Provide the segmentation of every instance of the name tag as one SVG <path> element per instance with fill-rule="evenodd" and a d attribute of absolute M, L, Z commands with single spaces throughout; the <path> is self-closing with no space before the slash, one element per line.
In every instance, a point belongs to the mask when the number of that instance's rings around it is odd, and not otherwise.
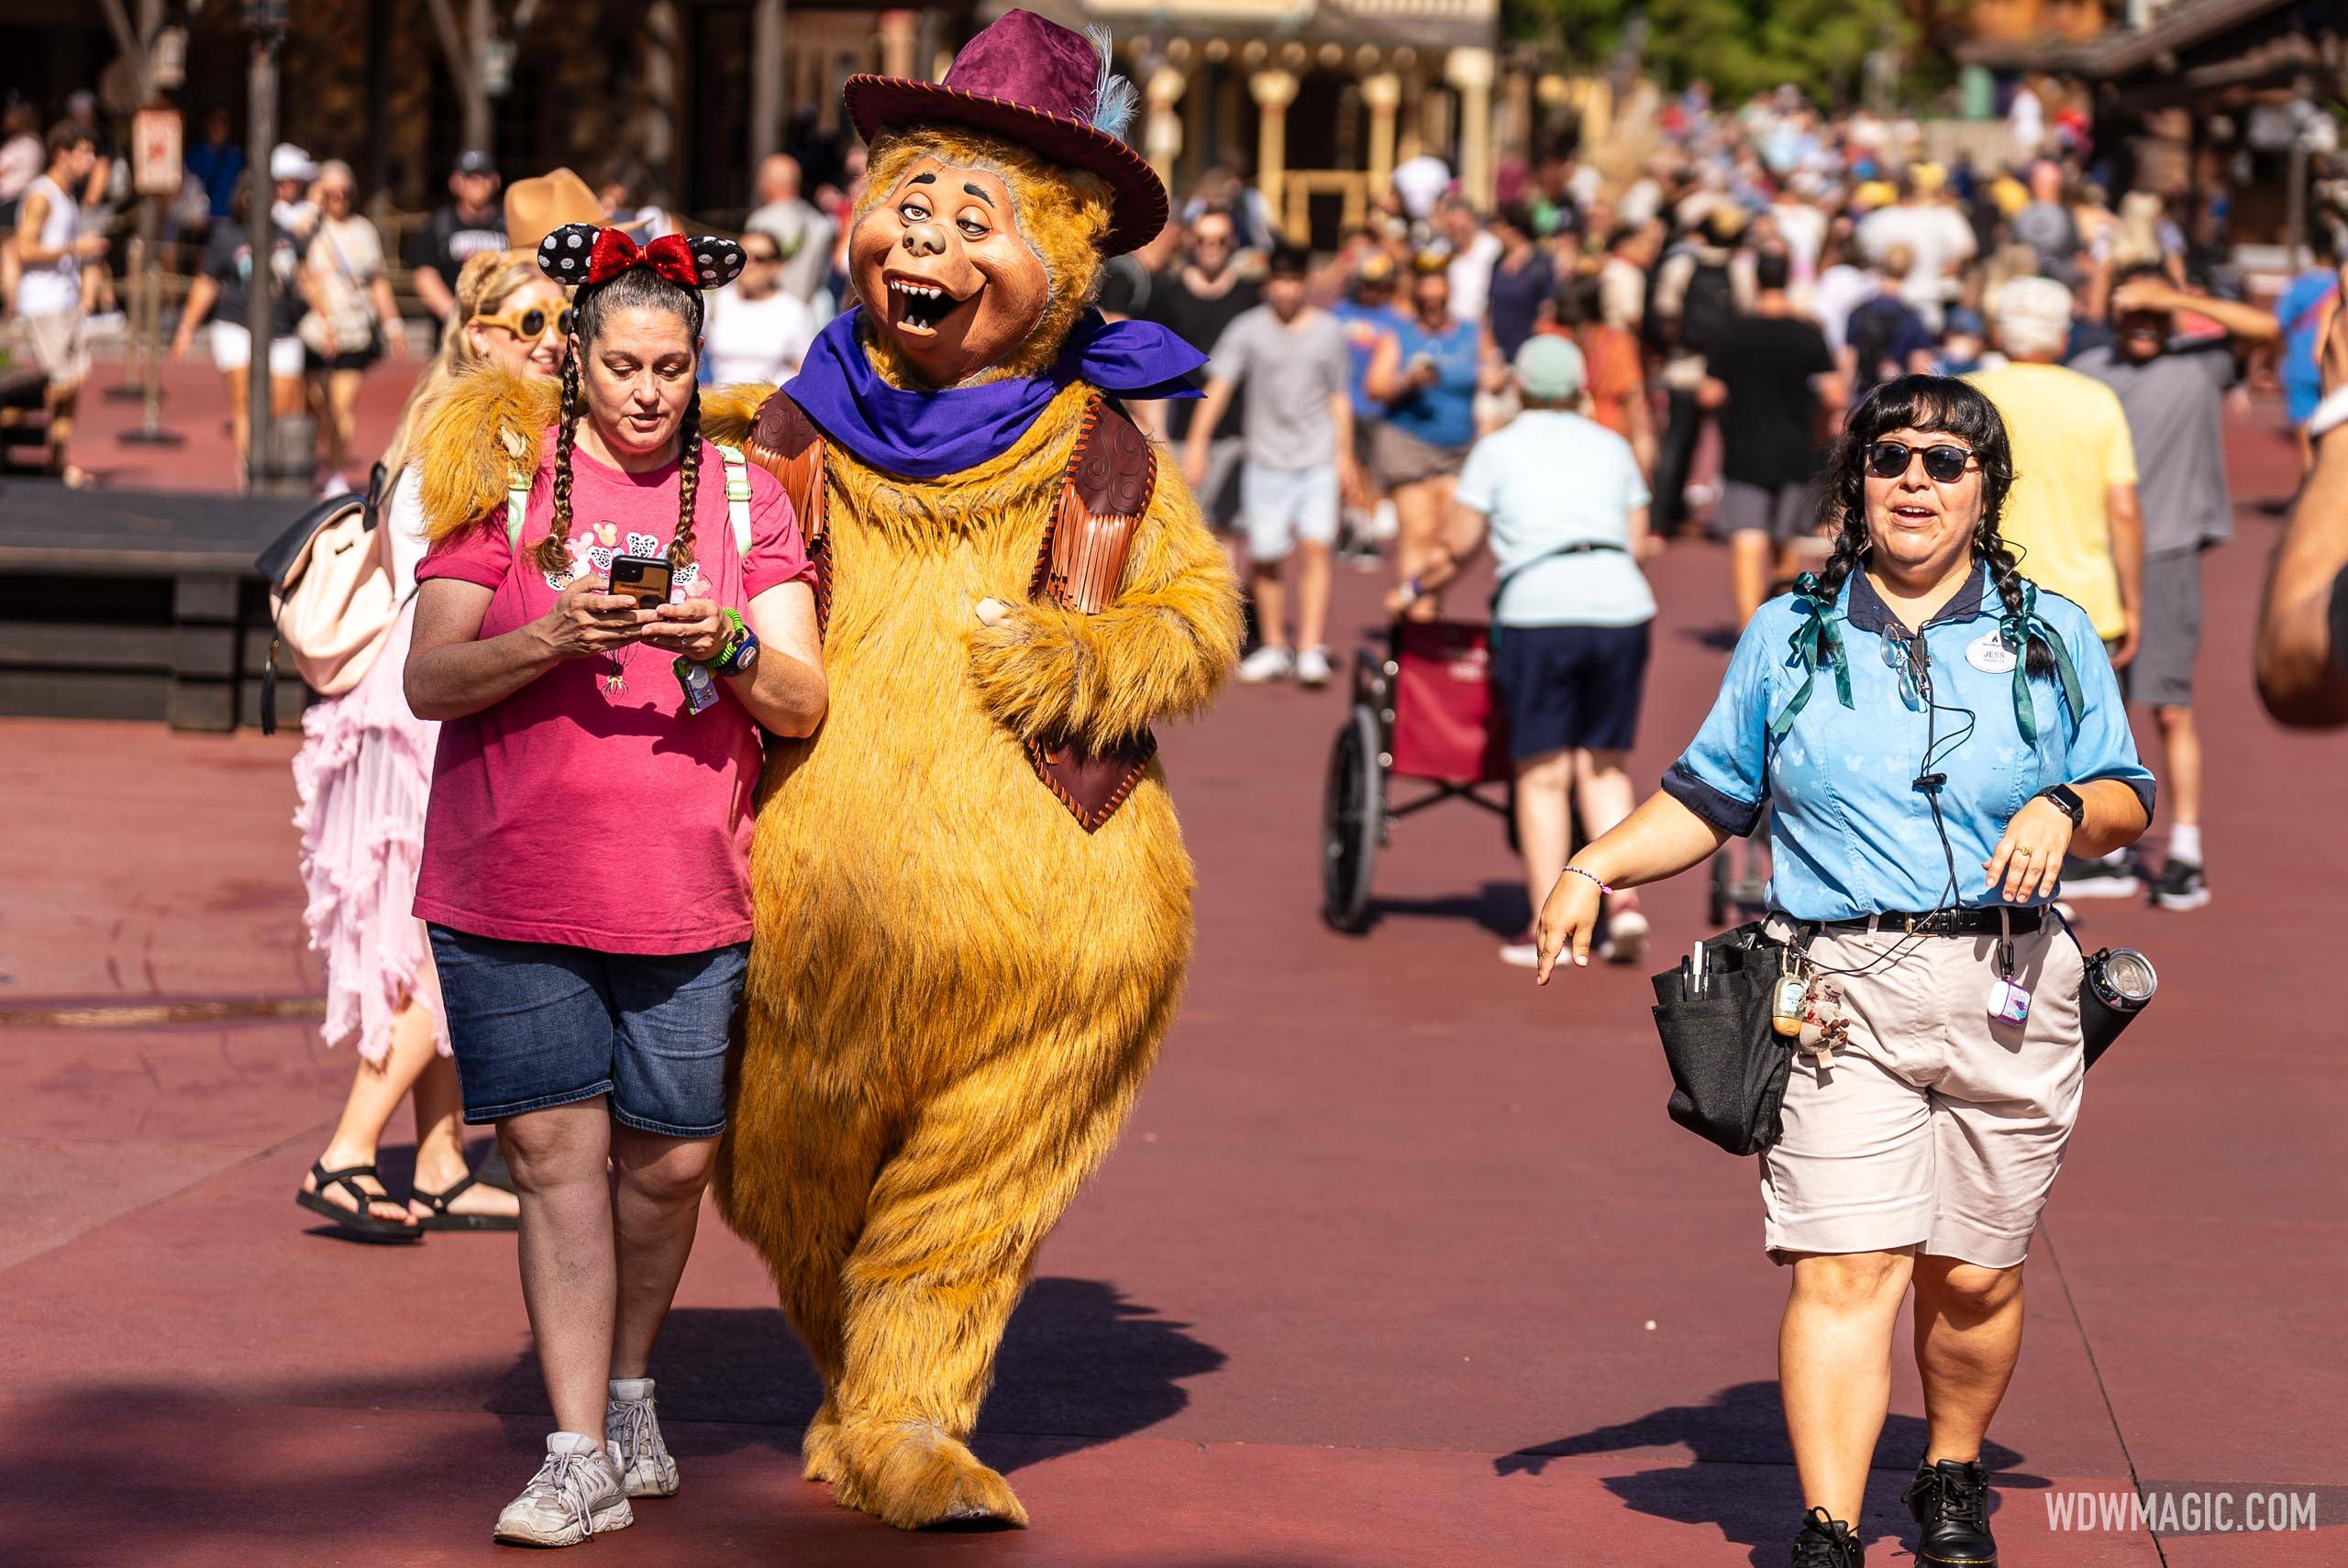
<path fill-rule="evenodd" d="M 1967 662 L 1977 670 L 1991 674 L 2009 673 L 2013 670 L 2018 661 L 2016 652 L 2007 646 L 2000 633 L 1994 629 L 1967 646 L 1966 655 Z"/>

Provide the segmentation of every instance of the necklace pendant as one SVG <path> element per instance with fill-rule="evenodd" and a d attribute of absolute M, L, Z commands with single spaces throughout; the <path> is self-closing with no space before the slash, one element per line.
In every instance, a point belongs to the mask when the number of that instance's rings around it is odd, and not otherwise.
<path fill-rule="evenodd" d="M 616 668 L 604 678 L 604 688 L 608 695 L 615 697 L 624 695 L 626 690 L 626 682 L 625 670 Z"/>

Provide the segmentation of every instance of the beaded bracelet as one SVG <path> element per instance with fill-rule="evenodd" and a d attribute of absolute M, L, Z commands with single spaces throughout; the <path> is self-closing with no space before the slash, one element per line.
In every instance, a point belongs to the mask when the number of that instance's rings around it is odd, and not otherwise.
<path fill-rule="evenodd" d="M 1582 876 L 1595 884 L 1603 894 L 1613 895 L 1617 893 L 1618 889 L 1606 883 L 1597 876 L 1581 867 L 1569 864 L 1563 868 L 1563 872 Z"/>

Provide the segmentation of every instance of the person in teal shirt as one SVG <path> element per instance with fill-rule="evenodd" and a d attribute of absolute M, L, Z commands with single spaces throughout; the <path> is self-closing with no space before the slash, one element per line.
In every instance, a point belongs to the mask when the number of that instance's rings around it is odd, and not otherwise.
<path fill-rule="evenodd" d="M 1677 875 L 1769 815 L 1773 856 L 1768 933 L 1794 948 L 1805 1008 L 1832 1031 L 1795 1054 L 1780 1106 L 1781 1135 L 1759 1158 L 1767 1253 L 1793 1273 L 1780 1335 L 1780 1381 L 1804 1506 L 1796 1562 L 1855 1565 L 1860 1503 L 1888 1403 L 1887 1363 L 1899 1308 L 1911 1288 L 1930 1441 L 1906 1497 L 1924 1562 L 1995 1562 L 1980 1447 L 2019 1355 L 2025 1251 L 2078 1115 L 2085 1066 L 2079 947 L 2048 913 L 2066 853 L 2093 857 L 2131 845 L 2150 825 L 2155 784 L 2135 752 L 2117 680 L 2084 610 L 2023 578 L 1999 526 L 2014 473 L 2010 439 L 1994 404 L 1965 381 L 1911 375 L 1877 387 L 1851 415 L 1826 478 L 1824 507 L 1838 534 L 1826 567 L 1762 609 L 1744 631 L 1711 714 L 1653 798 L 1567 863 L 1538 921 L 1536 977 L 1545 983 L 1562 954 L 1585 964 L 1603 893 Z"/>

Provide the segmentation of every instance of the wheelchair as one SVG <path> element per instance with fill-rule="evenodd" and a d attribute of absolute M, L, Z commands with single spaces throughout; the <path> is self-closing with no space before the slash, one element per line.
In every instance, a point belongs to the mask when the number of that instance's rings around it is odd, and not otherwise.
<path fill-rule="evenodd" d="M 1490 679 L 1491 630 L 1480 623 L 1398 621 L 1376 642 L 1356 653 L 1348 709 L 1332 746 L 1325 780 L 1323 818 L 1323 919 L 1334 930 L 1353 934 L 1368 930 L 1376 858 L 1396 821 L 1445 801 L 1464 800 L 1512 822 L 1508 792 L 1512 778 L 1504 714 L 1499 710 Z M 1430 786 L 1401 801 L 1393 798 L 1397 779 Z M 1501 790 L 1497 799 L 1483 791 L 1495 784 Z"/>

